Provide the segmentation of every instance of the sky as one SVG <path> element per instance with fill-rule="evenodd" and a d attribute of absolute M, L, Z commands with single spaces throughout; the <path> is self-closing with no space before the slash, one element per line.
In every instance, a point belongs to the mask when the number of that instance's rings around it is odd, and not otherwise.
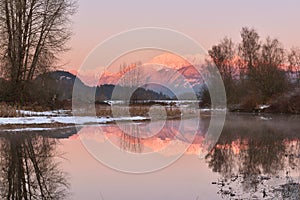
<path fill-rule="evenodd" d="M 179 0 L 154 0 L 150 1 L 132 0 L 123 1 L 112 0 L 108 1 L 96 0 L 78 0 L 78 11 L 73 18 L 73 32 L 74 34 L 69 42 L 70 51 L 62 55 L 60 63 L 62 69 L 67 70 L 77 70 L 91 51 L 100 43 L 112 36 L 121 32 L 132 29 L 142 27 L 159 27 L 172 29 L 183 33 L 193 38 L 207 50 L 213 45 L 219 42 L 223 37 L 227 36 L 231 38 L 236 42 L 240 42 L 240 31 L 242 27 L 246 26 L 255 28 L 263 39 L 268 35 L 278 39 L 284 44 L 285 48 L 300 47 L 300 0 L 294 0 L 285 1 L 279 0 L 254 0 L 250 1 L 240 0 L 191 0 L 187 1 Z"/>

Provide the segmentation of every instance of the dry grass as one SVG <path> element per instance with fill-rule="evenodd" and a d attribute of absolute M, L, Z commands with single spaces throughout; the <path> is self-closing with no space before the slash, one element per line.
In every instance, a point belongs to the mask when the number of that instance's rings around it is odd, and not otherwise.
<path fill-rule="evenodd" d="M 92 104 L 85 107 L 81 107 L 80 110 L 73 110 L 74 115 L 79 116 L 93 116 L 104 117 L 116 117 L 129 116 L 127 115 L 134 116 L 139 116 L 155 118 L 157 119 L 162 118 L 172 119 L 176 118 L 180 118 L 183 114 L 186 115 L 194 114 L 196 112 L 187 110 L 183 110 L 176 106 L 167 106 L 159 105 L 161 106 L 149 105 L 133 105 L 129 106 L 121 105 L 117 105 L 112 107 L 109 105 L 100 105 L 98 104 L 94 105 Z M 38 112 L 45 111 L 42 107 L 34 106 L 35 105 L 29 106 L 22 106 L 24 107 L 16 106 L 12 106 L 5 103 L 0 103 L 0 117 L 24 117 L 24 115 L 17 110 L 23 110 L 34 111 Z"/>
<path fill-rule="evenodd" d="M 48 111 L 52 109 L 49 108 L 40 106 L 33 104 L 29 106 L 27 105 L 23 106 L 15 105 L 10 105 L 4 102 L 0 102 L 0 117 L 23 117 L 27 116 L 20 112 L 20 110 L 24 110 L 38 112 Z"/>
<path fill-rule="evenodd" d="M 108 117 L 112 116 L 112 114 L 111 107 L 107 105 L 95 105 L 96 115 L 97 116 Z"/>
<path fill-rule="evenodd" d="M 176 107 L 154 106 L 156 107 L 154 107 L 146 105 L 135 105 L 133 106 L 126 107 L 122 106 L 117 106 L 112 109 L 114 109 L 113 112 L 114 116 L 123 116 L 127 114 L 128 116 L 128 110 L 130 115 L 131 116 L 139 116 L 157 118 L 177 118 L 181 116 L 181 112 L 180 108 Z"/>
<path fill-rule="evenodd" d="M 177 118 L 181 116 L 181 111 L 179 107 L 175 107 L 157 106 L 153 107 L 148 105 L 141 105 L 123 106 L 125 105 L 116 106 L 112 107 L 107 105 L 97 105 L 93 108 L 94 105 L 91 105 L 74 112 L 76 116 L 94 116 L 96 110 L 96 116 L 101 117 L 113 117 L 111 116 L 117 117 L 128 116 L 128 114 L 131 116 L 136 116 L 151 117 L 156 117 L 154 116 L 160 117 L 167 116 L 167 118 Z"/>
<path fill-rule="evenodd" d="M 12 106 L 7 104 L 3 102 L 1 102 L 0 105 L 0 117 L 20 117 L 21 115 L 18 111 L 17 113 L 18 107 L 19 106 Z"/>

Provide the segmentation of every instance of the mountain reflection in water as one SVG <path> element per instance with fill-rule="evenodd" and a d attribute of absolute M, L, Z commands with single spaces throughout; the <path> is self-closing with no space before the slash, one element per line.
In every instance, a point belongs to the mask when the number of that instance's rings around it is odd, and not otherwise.
<path fill-rule="evenodd" d="M 189 119 L 185 121 L 175 120 L 167 120 L 164 124 L 154 121 L 150 127 L 147 122 L 98 125 L 82 127 L 78 134 L 75 128 L 38 132 L 40 131 L 0 132 L 0 199 L 99 199 L 99 184 L 105 199 L 197 199 L 198 195 L 206 199 L 300 199 L 299 173 L 300 153 L 299 116 L 271 115 L 262 116 L 247 114 L 228 114 L 223 131 L 216 145 L 206 154 L 205 159 L 198 159 L 205 147 L 204 143 L 210 118 L 206 116 L 201 116 L 196 136 L 194 132 L 195 119 Z M 121 154 L 147 155 L 149 153 L 156 153 L 161 160 L 166 160 L 170 157 L 177 155 L 188 146 L 184 156 L 171 166 L 153 173 L 141 174 L 137 176 L 116 171 L 101 164 L 84 149 L 82 141 L 92 141 L 98 148 L 107 142 L 112 143 Z M 60 160 L 59 148 L 65 153 L 67 160 Z M 126 185 L 125 189 L 115 193 L 115 187 L 121 188 Z M 64 170 L 71 174 L 68 178 Z M 111 152 L 104 152 L 109 156 Z M 183 131 L 178 131 L 181 127 Z M 181 190 L 184 186 L 185 190 Z"/>

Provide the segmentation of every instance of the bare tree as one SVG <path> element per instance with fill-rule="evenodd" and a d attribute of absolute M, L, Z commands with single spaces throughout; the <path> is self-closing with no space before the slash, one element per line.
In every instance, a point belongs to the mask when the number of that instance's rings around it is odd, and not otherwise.
<path fill-rule="evenodd" d="M 236 104 L 241 105 L 242 108 L 246 110 L 250 110 L 263 103 L 271 103 L 279 95 L 284 93 L 293 86 L 288 80 L 287 72 L 284 66 L 287 66 L 285 61 L 288 61 L 289 71 L 293 78 L 298 80 L 300 83 L 300 50 L 295 48 L 292 49 L 288 55 L 279 40 L 267 37 L 265 41 L 261 41 L 259 35 L 255 29 L 246 27 L 243 27 L 241 31 L 241 36 L 242 40 L 238 45 L 238 52 L 237 54 L 233 42 L 229 39 L 225 37 L 219 44 L 212 46 L 211 50 L 208 52 L 211 58 L 208 62 L 208 66 L 212 64 L 216 65 L 221 75 L 224 82 L 228 102 L 232 105 L 234 111 Z M 204 88 L 202 95 L 203 99 L 208 99 L 208 91 Z"/>
<path fill-rule="evenodd" d="M 257 32 L 253 28 L 251 29 L 247 27 L 243 27 L 241 31 L 242 42 L 241 43 L 239 46 L 239 51 L 241 56 L 247 64 L 248 69 L 249 69 L 255 66 L 257 63 L 259 57 L 259 53 L 261 46 L 259 40 L 260 38 Z"/>
<path fill-rule="evenodd" d="M 137 61 L 130 64 L 124 63 L 121 66 L 120 64 L 119 73 L 121 74 L 120 85 L 123 86 L 132 87 L 136 87 L 140 84 L 142 76 L 142 71 L 140 65 L 141 67 L 142 63 L 141 61 Z"/>
<path fill-rule="evenodd" d="M 230 39 L 226 37 L 217 45 L 214 45 L 210 51 L 208 52 L 217 68 L 218 68 L 223 79 L 223 80 L 232 79 L 234 75 L 235 70 L 233 65 L 233 60 L 235 56 L 235 53 L 234 44 L 231 39 Z"/>
<path fill-rule="evenodd" d="M 273 39 L 268 36 L 266 39 L 266 42 L 262 45 L 262 49 L 261 62 L 270 65 L 279 66 L 283 64 L 285 60 L 285 52 L 283 46 L 279 41 L 278 39 Z"/>
<path fill-rule="evenodd" d="M 293 74 L 295 74 L 295 78 L 296 78 L 299 84 L 300 80 L 300 49 L 298 48 L 292 48 L 290 51 L 289 55 L 288 56 L 289 70 L 293 77 Z"/>
<path fill-rule="evenodd" d="M 70 18 L 76 11 L 76 4 L 74 0 L 0 0 L 0 56 L 1 61 L 0 65 L 6 76 L 13 84 L 19 87 L 20 83 L 31 80 L 38 74 L 46 71 L 50 69 L 58 58 L 58 54 L 67 50 L 66 43 L 70 38 Z"/>
<path fill-rule="evenodd" d="M 267 37 L 265 42 L 261 44 L 259 35 L 256 30 L 244 27 L 241 32 L 242 41 L 239 47 L 239 51 L 240 55 L 244 61 L 246 66 L 245 77 L 247 80 L 246 86 L 252 93 L 257 99 L 261 99 L 261 101 L 266 101 L 274 95 L 283 92 L 287 87 L 286 77 L 284 72 L 281 67 L 285 60 L 285 52 L 283 47 L 281 43 L 276 39 L 272 39 L 269 37 Z"/>
<path fill-rule="evenodd" d="M 236 93 L 235 95 L 234 81 L 237 67 L 235 62 L 234 59 L 236 55 L 235 45 L 234 44 L 231 39 L 230 39 L 226 37 L 218 44 L 213 46 L 211 50 L 208 52 L 213 62 L 218 69 L 220 73 L 224 83 L 227 95 L 228 100 L 229 102 L 234 100 Z"/>
<path fill-rule="evenodd" d="M 285 52 L 283 47 L 281 43 L 276 39 L 272 39 L 269 37 L 267 37 L 261 48 L 262 50 L 258 62 L 256 66 L 249 69 L 248 74 L 250 85 L 255 87 L 254 90 L 262 96 L 264 100 L 266 100 L 276 94 L 284 92 L 288 85 L 287 83 L 286 76 L 284 71 L 281 67 L 285 60 Z"/>

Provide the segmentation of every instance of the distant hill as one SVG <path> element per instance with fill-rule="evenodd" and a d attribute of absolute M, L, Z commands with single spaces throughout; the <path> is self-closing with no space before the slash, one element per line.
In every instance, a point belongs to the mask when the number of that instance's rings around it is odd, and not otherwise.
<path fill-rule="evenodd" d="M 73 86 L 75 82 L 76 78 L 76 76 L 68 72 L 64 71 L 52 71 L 54 72 L 49 72 L 41 75 L 39 76 L 35 79 L 35 83 L 42 85 L 42 86 L 56 94 L 56 97 L 60 100 L 65 100 L 72 99 L 72 96 Z M 82 86 L 86 87 L 88 86 L 85 86 L 81 81 Z"/>
<path fill-rule="evenodd" d="M 75 81 L 77 77 L 69 72 L 60 70 L 46 73 L 39 76 L 34 80 L 34 83 L 48 91 L 50 93 L 54 94 L 57 99 L 61 101 L 68 100 L 72 99 L 73 88 Z M 77 86 L 82 88 L 83 93 L 88 93 L 95 92 L 95 101 L 100 102 L 106 100 L 110 100 L 113 92 L 116 87 L 118 87 L 118 91 L 124 92 L 124 94 L 120 93 L 117 97 L 122 99 L 123 95 L 128 94 L 128 91 L 133 89 L 126 87 L 116 86 L 112 84 L 106 84 L 95 87 L 91 87 L 86 85 L 78 78 Z M 167 95 L 166 95 L 161 92 L 154 91 L 148 88 L 139 88 L 134 94 L 138 100 L 143 100 L 166 99 L 171 98 Z M 83 94 L 80 98 L 84 98 L 88 95 Z"/>

